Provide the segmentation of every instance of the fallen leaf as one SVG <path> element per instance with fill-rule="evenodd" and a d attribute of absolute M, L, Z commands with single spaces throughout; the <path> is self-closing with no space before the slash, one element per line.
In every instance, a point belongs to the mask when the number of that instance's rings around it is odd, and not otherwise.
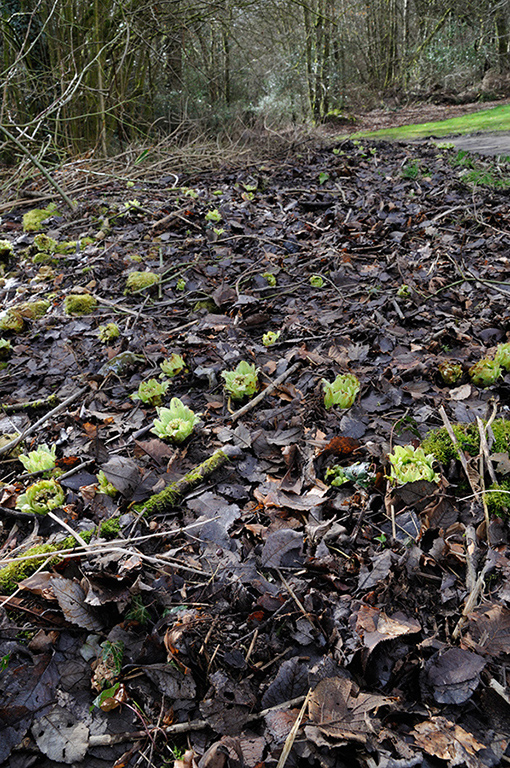
<path fill-rule="evenodd" d="M 290 567 L 298 565 L 302 563 L 303 551 L 303 534 L 289 528 L 285 528 L 269 534 L 264 545 L 261 555 L 261 562 L 263 567 L 270 568 Z"/>
<path fill-rule="evenodd" d="M 485 748 L 485 745 L 476 740 L 474 736 L 463 728 L 444 717 L 438 716 L 418 724 L 411 732 L 417 745 L 424 749 L 426 753 L 444 760 L 451 761 L 451 765 L 463 765 L 468 757 Z"/>
<path fill-rule="evenodd" d="M 264 709 L 278 705 L 290 700 L 307 692 L 308 688 L 308 665 L 307 660 L 302 660 L 296 656 L 282 663 L 276 677 L 266 690 L 262 698 L 262 705 Z"/>
<path fill-rule="evenodd" d="M 450 390 L 449 395 L 451 400 L 459 401 L 464 400 L 470 397 L 472 392 L 472 388 L 470 384 L 466 383 L 456 388 Z"/>
<path fill-rule="evenodd" d="M 480 674 L 485 666 L 485 660 L 480 656 L 472 652 L 458 648 L 450 648 L 444 651 L 440 651 L 427 660 L 422 674 L 421 683 L 424 694 L 431 693 L 436 702 L 443 704 L 460 704 L 468 700 L 480 683 Z"/>
<path fill-rule="evenodd" d="M 368 735 L 373 733 L 380 724 L 369 714 L 380 707 L 391 703 L 392 699 L 379 695 L 360 692 L 357 686 L 347 677 L 326 678 L 319 682 L 311 695 L 309 703 L 309 714 L 310 722 L 326 735 L 335 739 L 341 739 L 365 742 Z"/>
<path fill-rule="evenodd" d="M 467 631 L 462 643 L 464 647 L 472 648 L 480 653 L 486 654 L 493 657 L 505 656 L 510 653 L 510 609 L 501 605 L 492 604 L 482 607 L 469 614 L 468 620 Z"/>
<path fill-rule="evenodd" d="M 59 576 L 53 576 L 50 581 L 50 585 L 61 608 L 67 621 L 80 627 L 92 631 L 98 631 L 102 629 L 102 624 L 99 620 L 94 612 L 85 602 L 85 593 L 78 581 Z"/>
<path fill-rule="evenodd" d="M 83 760 L 89 748 L 89 728 L 82 722 L 76 721 L 71 712 L 57 705 L 52 710 L 35 721 L 31 728 L 32 734 L 39 748 L 49 759 L 58 763 L 72 764 Z"/>

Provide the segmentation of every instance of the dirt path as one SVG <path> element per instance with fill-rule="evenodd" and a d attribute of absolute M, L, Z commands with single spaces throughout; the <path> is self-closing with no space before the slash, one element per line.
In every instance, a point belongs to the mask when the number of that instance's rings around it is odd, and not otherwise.
<path fill-rule="evenodd" d="M 487 156 L 510 156 L 510 132 L 504 131 L 502 132 L 480 133 L 449 137 L 444 140 L 451 141 L 458 149 Z"/>

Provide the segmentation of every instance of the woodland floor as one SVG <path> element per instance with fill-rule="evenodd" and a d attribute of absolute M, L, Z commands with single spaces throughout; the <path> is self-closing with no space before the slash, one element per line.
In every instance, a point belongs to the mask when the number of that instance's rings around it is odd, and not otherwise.
<path fill-rule="evenodd" d="M 387 454 L 398 444 L 417 443 L 428 431 L 442 425 L 440 407 L 453 423 L 508 416 L 510 373 L 485 390 L 471 384 L 466 370 L 509 336 L 510 192 L 467 183 L 468 165 L 455 163 L 456 152 L 426 142 L 414 145 L 346 141 L 336 144 L 306 144 L 250 167 L 136 179 L 135 183 L 89 176 L 76 213 L 51 216 L 45 233 L 61 242 L 92 236 L 91 245 L 34 264 L 34 235 L 22 233 L 22 208 L 3 215 L 2 235 L 15 246 L 0 293 L 4 309 L 50 295 L 49 312 L 8 337 L 12 350 L 0 375 L 1 433 L 25 432 L 24 454 L 41 444 L 56 445 L 65 502 L 54 515 L 81 534 L 120 514 L 117 539 L 98 538 L 25 581 L 17 592 L 0 598 L 0 764 L 12 768 L 70 766 L 93 768 L 175 765 L 206 768 L 296 766 L 403 768 L 407 766 L 493 766 L 510 763 L 510 692 L 506 682 L 510 651 L 510 559 L 507 522 L 497 519 L 484 528 L 484 509 L 457 466 L 443 467 L 441 482 L 389 487 Z M 15 510 L 16 500 L 32 481 L 14 456 L 1 456 L 1 563 L 37 543 L 58 542 L 69 534 L 56 519 Z M 130 399 L 141 381 L 161 376 L 160 363 L 175 351 L 184 357 L 187 370 L 172 379 L 162 405 L 178 396 L 202 418 L 184 445 L 173 445 L 150 433 L 156 409 Z M 232 457 L 172 507 L 147 517 L 132 508 L 221 449 Z M 225 395 L 220 374 L 243 360 L 257 364 L 263 399 L 240 415 Z M 358 376 L 362 389 L 350 410 L 324 409 L 322 381 L 347 371 Z M 358 460 L 369 465 L 369 481 L 332 488 L 324 480 L 332 462 L 348 467 Z M 97 296 L 98 308 L 81 318 L 64 314 L 64 297 L 79 291 Z M 128 273 L 148 269 L 160 275 L 159 285 L 137 294 L 125 294 Z M 462 365 L 463 377 L 453 389 L 443 384 L 437 364 L 453 360 Z M 99 342 L 98 326 L 117 323 L 121 336 L 112 346 Z M 98 492 L 97 473 L 102 468 L 119 491 L 115 498 Z M 475 491 L 484 477 L 479 461 L 472 461 L 470 476 Z M 273 347 L 261 343 L 267 331 L 282 333 Z M 498 456 L 498 471 L 508 473 L 508 455 Z M 37 409 L 20 406 L 34 400 L 48 401 Z M 323 288 L 310 285 L 311 276 L 323 277 Z"/>

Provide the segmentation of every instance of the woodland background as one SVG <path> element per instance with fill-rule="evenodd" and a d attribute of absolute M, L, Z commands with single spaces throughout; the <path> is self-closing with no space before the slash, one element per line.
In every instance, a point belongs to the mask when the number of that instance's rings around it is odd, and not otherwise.
<path fill-rule="evenodd" d="M 470 2 L 462 0 L 172 0 L 0 0 L 1 111 L 0 124 L 5 142 L 0 148 L 3 162 L 15 162 L 12 134 L 41 159 L 52 160 L 94 149 L 104 156 L 123 152 L 127 146 L 171 135 L 180 140 L 206 131 L 220 138 L 265 125 L 319 122 L 344 117 L 352 108 L 387 106 L 391 108 L 422 98 L 460 102 L 494 99 L 504 91 L 510 67 L 510 0 Z"/>

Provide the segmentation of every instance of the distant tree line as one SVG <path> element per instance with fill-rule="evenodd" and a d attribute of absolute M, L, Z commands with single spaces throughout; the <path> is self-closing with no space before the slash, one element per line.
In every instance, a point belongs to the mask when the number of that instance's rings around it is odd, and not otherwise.
<path fill-rule="evenodd" d="M 47 142 L 55 152 L 75 153 L 94 148 L 107 155 L 143 138 L 166 135 L 192 124 L 217 132 L 258 121 L 319 121 L 354 106 L 382 104 L 385 99 L 438 90 L 460 91 L 480 81 L 487 69 L 504 75 L 510 71 L 510 0 L 481 0 L 475 5 L 469 0 L 0 0 L 1 126 L 35 147 Z"/>

